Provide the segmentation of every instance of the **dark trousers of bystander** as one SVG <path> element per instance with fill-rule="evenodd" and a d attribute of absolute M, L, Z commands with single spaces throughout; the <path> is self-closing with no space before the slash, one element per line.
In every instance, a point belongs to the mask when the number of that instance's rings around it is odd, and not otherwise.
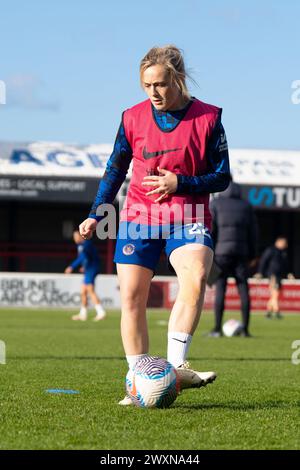
<path fill-rule="evenodd" d="M 247 279 L 248 277 L 248 260 L 239 256 L 224 256 L 215 256 L 215 262 L 221 271 L 216 283 L 215 310 L 215 326 L 214 330 L 221 333 L 225 301 L 225 297 L 228 277 L 234 277 L 236 281 L 238 291 L 240 296 L 241 302 L 242 321 L 243 327 L 243 333 L 247 334 L 249 325 L 250 315 L 250 299 Z"/>

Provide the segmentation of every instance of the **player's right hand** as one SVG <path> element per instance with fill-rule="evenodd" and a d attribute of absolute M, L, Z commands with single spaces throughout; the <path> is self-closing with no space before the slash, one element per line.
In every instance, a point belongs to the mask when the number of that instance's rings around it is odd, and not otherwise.
<path fill-rule="evenodd" d="M 79 227 L 79 231 L 82 238 L 85 239 L 89 239 L 92 237 L 93 233 L 96 229 L 97 225 L 97 221 L 95 219 L 91 218 L 88 218 L 82 222 Z"/>

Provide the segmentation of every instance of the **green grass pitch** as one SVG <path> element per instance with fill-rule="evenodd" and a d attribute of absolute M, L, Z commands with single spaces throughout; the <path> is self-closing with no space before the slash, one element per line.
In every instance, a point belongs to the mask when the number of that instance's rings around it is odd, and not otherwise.
<path fill-rule="evenodd" d="M 0 364 L 0 449 L 7 449 L 178 449 L 300 449 L 300 395 L 300 365 L 292 365 L 292 342 L 300 338 L 300 315 L 290 315 L 281 320 L 267 320 L 261 315 L 253 315 L 251 324 L 252 338 L 208 338 L 203 335 L 212 328 L 213 318 L 211 314 L 204 314 L 192 344 L 189 358 L 193 367 L 199 370 L 215 370 L 218 374 L 217 382 L 202 389 L 188 390 L 181 394 L 171 408 L 164 410 L 117 406 L 118 400 L 124 397 L 124 382 L 127 369 L 119 334 L 120 313 L 112 310 L 104 321 L 94 323 L 91 318 L 86 322 L 71 322 L 70 317 L 73 312 L 17 309 L 11 310 L 2 309 L 0 313 L 0 339 L 6 343 L 7 355 L 6 365 Z M 151 310 L 148 315 L 151 341 L 151 354 L 166 356 L 167 311 Z M 79 390 L 79 395 L 51 395 L 44 391 L 53 388 Z M 227 313 L 226 319 L 239 315 Z"/>

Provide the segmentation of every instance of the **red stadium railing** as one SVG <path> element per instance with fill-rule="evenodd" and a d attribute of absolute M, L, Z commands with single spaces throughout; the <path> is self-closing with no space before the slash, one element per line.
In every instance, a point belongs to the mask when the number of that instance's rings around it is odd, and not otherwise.
<path fill-rule="evenodd" d="M 16 242 L 12 243 L 0 242 L 0 255 L 1 265 L 0 270 L 5 271 L 15 271 L 22 272 L 33 271 L 29 267 L 33 260 L 42 260 L 40 264 L 41 269 L 35 270 L 38 272 L 45 272 L 42 268 L 46 260 L 61 260 L 57 265 L 62 266 L 67 266 L 69 262 L 77 256 L 76 248 L 74 244 L 66 243 L 32 243 L 34 242 L 22 243 Z M 97 245 L 102 263 L 102 272 L 108 274 L 112 274 L 114 270 L 113 256 L 114 250 L 114 241 L 109 239 L 107 241 Z M 38 266 L 38 262 L 33 264 Z M 65 263 L 61 263 L 63 259 Z"/>

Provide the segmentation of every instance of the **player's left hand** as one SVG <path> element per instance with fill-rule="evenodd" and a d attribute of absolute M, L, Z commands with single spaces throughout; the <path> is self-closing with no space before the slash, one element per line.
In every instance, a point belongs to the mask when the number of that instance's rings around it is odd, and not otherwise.
<path fill-rule="evenodd" d="M 158 202 L 169 194 L 176 192 L 178 184 L 177 179 L 177 175 L 167 170 L 157 167 L 158 173 L 159 171 L 159 176 L 154 175 L 148 176 L 144 176 L 142 184 L 144 186 L 154 186 L 156 188 L 146 193 L 147 196 L 150 196 L 154 194 L 161 194 L 154 202 Z"/>
<path fill-rule="evenodd" d="M 73 270 L 71 266 L 69 266 L 65 269 L 64 273 L 67 274 L 73 273 L 72 272 Z"/>

